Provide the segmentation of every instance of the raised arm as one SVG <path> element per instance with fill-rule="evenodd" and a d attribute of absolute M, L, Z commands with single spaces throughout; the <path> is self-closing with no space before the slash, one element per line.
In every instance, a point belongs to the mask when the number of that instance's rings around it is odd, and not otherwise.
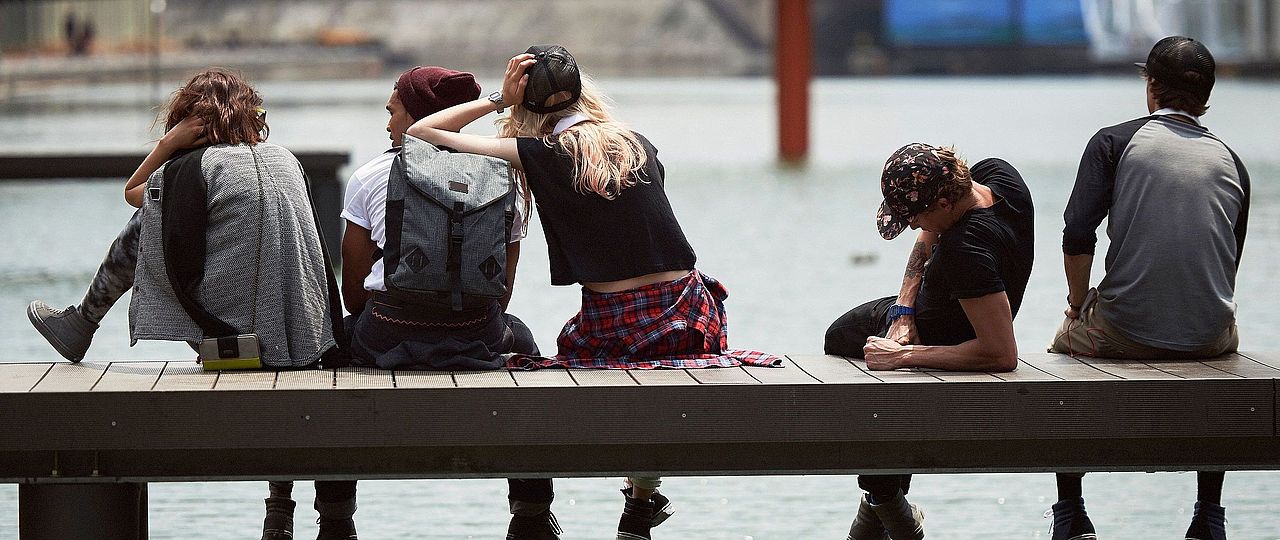
<path fill-rule="evenodd" d="M 1011 371 L 1017 368 L 1018 354 L 1012 323 L 1012 313 L 1006 293 L 1002 291 L 975 298 L 959 300 L 961 305 L 976 334 L 976 338 L 954 346 L 903 345 L 893 340 L 874 337 L 869 338 L 864 350 L 865 358 L 870 369 L 885 370 L 907 367 L 922 367 L 961 371 Z"/>
<path fill-rule="evenodd" d="M 128 180 L 125 187 L 125 201 L 139 209 L 142 205 L 147 179 L 175 153 L 180 150 L 205 145 L 208 141 L 204 134 L 204 121 L 196 117 L 188 117 L 177 124 L 162 136 L 142 163 Z"/>
<path fill-rule="evenodd" d="M 896 304 L 914 308 L 917 295 L 922 284 L 925 264 L 928 260 L 939 239 L 938 234 L 929 231 L 921 230 L 913 247 L 907 263 L 900 292 Z M 914 315 L 901 315 L 891 324 L 886 337 L 904 345 L 911 344 L 919 342 Z"/>
<path fill-rule="evenodd" d="M 505 160 L 517 168 L 522 168 L 515 138 L 499 138 L 459 133 L 462 128 L 499 107 L 516 106 L 522 100 L 527 80 L 526 69 L 535 62 L 531 54 L 521 54 L 510 59 L 504 78 L 501 104 L 495 104 L 484 97 L 439 111 L 416 122 L 407 130 L 408 134 L 437 146 L 446 146 L 458 151 L 486 155 Z"/>

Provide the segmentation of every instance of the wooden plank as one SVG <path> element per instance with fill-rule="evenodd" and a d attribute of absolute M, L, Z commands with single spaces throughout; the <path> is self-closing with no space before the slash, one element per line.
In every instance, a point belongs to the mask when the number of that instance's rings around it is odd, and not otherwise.
<path fill-rule="evenodd" d="M 32 363 L 22 364 L 0 364 L 0 392 L 26 392 L 31 390 L 50 370 L 53 364 L 43 363 L 36 364 Z"/>
<path fill-rule="evenodd" d="M 1151 367 L 1184 379 L 1236 379 L 1240 376 L 1216 368 L 1198 360 L 1182 360 L 1156 361 L 1148 360 L 1144 362 Z"/>
<path fill-rule="evenodd" d="M 1275 369 L 1280 369 L 1280 352 L 1268 352 L 1249 351 L 1241 353 L 1241 354 L 1255 361 Z"/>
<path fill-rule="evenodd" d="M 167 362 L 161 375 L 153 389 L 157 391 L 187 391 L 208 390 L 212 389 L 218 377 L 218 372 L 204 372 L 202 366 L 195 362 L 187 361 Z"/>
<path fill-rule="evenodd" d="M 1004 381 L 1011 382 L 1053 381 L 1061 379 L 1043 371 L 1037 367 L 1024 361 L 1020 360 L 1017 369 L 1011 372 L 1005 372 L 993 373 L 993 375 Z"/>
<path fill-rule="evenodd" d="M 714 368 L 692 369 L 688 371 L 691 376 L 700 383 L 705 384 L 745 384 L 750 385 L 759 384 L 759 382 L 745 371 L 739 367 L 733 367 L 731 368 Z"/>
<path fill-rule="evenodd" d="M 392 371 L 365 367 L 347 367 L 335 369 L 335 381 L 334 388 L 341 389 L 386 388 L 394 388 L 394 383 L 392 377 Z"/>
<path fill-rule="evenodd" d="M 93 391 L 148 391 L 153 388 L 165 366 L 165 362 L 113 362 L 93 388 Z"/>
<path fill-rule="evenodd" d="M 1003 380 L 992 373 L 976 371 L 956 371 L 934 370 L 923 370 L 923 372 L 931 375 L 945 382 L 1003 382 Z"/>
<path fill-rule="evenodd" d="M 1241 354 L 1231 353 L 1217 358 L 1202 360 L 1204 364 L 1244 378 L 1280 378 L 1280 368 L 1272 367 Z"/>
<path fill-rule="evenodd" d="M 69 363 L 54 363 L 49 371 L 31 391 L 35 392 L 89 392 L 109 367 L 108 363 L 82 362 L 73 364 Z"/>
<path fill-rule="evenodd" d="M 850 383 L 877 383 L 881 381 L 864 370 L 865 366 L 861 367 L 842 357 L 826 355 L 787 355 L 792 364 L 823 383 L 843 384 Z"/>
<path fill-rule="evenodd" d="M 513 387 L 517 385 L 510 372 L 503 370 L 498 370 L 494 371 L 461 371 L 453 372 L 454 378 L 459 388 L 496 387 Z"/>
<path fill-rule="evenodd" d="M 890 370 L 871 370 L 866 366 L 865 361 L 858 359 L 850 359 L 849 361 L 860 369 L 864 369 L 872 376 L 886 383 L 936 383 L 942 380 L 934 375 L 941 372 L 936 370 L 902 369 Z"/>
<path fill-rule="evenodd" d="M 634 386 L 639 384 L 630 374 L 628 370 L 601 369 L 575 369 L 568 372 L 579 386 Z"/>
<path fill-rule="evenodd" d="M 230 370 L 220 372 L 213 390 L 269 390 L 275 387 L 277 373 L 273 371 L 245 371 Z"/>
<path fill-rule="evenodd" d="M 397 371 L 393 372 L 393 379 L 397 388 L 452 388 L 456 386 L 452 374 L 445 371 L 413 370 Z"/>
<path fill-rule="evenodd" d="M 700 384 L 686 370 L 678 369 L 651 369 L 649 370 L 631 370 L 632 377 L 642 386 L 660 386 L 683 385 Z"/>
<path fill-rule="evenodd" d="M 1045 373 L 1067 380 L 1078 381 L 1101 380 L 1112 380 L 1120 378 L 1101 370 L 1070 356 L 1053 353 L 1032 352 L 1021 354 L 1021 361 L 1029 366 L 1034 367 Z"/>
<path fill-rule="evenodd" d="M 333 370 L 307 369 L 303 370 L 281 370 L 276 376 L 275 389 L 289 390 L 312 389 L 332 389 L 334 384 L 334 375 Z"/>
<path fill-rule="evenodd" d="M 1154 380 L 1179 379 L 1177 375 L 1166 372 L 1140 361 L 1121 359 L 1111 359 L 1082 357 L 1078 359 L 1091 366 L 1126 380 Z"/>
<path fill-rule="evenodd" d="M 754 378 L 763 384 L 820 384 L 821 382 L 792 362 L 783 362 L 783 367 L 779 368 L 755 366 L 745 366 L 741 368 Z"/>
<path fill-rule="evenodd" d="M 563 368 L 545 368 L 537 370 L 523 371 L 519 370 L 510 372 L 517 386 L 526 387 L 569 387 L 576 386 L 576 382 L 569 374 L 567 370 Z"/>

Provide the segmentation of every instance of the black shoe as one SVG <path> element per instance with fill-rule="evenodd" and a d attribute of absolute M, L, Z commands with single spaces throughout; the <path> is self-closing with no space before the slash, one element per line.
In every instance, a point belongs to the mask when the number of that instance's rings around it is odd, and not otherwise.
<path fill-rule="evenodd" d="M 549 510 L 532 516 L 513 515 L 510 522 L 506 540 L 559 540 L 559 535 L 562 531 L 554 515 Z"/>
<path fill-rule="evenodd" d="M 624 510 L 619 521 L 616 540 L 651 540 L 651 529 L 654 516 L 655 505 L 652 499 L 641 499 L 633 498 L 624 494 L 625 500 Z"/>
<path fill-rule="evenodd" d="M 1225 509 L 1217 504 L 1198 501 L 1195 506 L 1192 522 L 1185 536 L 1185 540 L 1226 540 L 1225 521 Z"/>
<path fill-rule="evenodd" d="M 353 518 L 331 520 L 317 519 L 319 530 L 316 540 L 358 540 Z"/>
<path fill-rule="evenodd" d="M 265 499 L 266 511 L 263 528 L 262 540 L 292 540 L 294 524 L 293 519 L 296 503 L 291 499 L 283 497 L 269 497 Z"/>
<path fill-rule="evenodd" d="M 673 505 L 670 500 L 659 492 L 655 490 L 650 497 L 650 501 L 654 502 L 653 520 L 652 518 L 650 527 L 656 527 L 664 522 L 674 514 L 674 510 Z M 630 497 L 632 490 L 630 487 L 625 487 L 620 490 L 624 497 Z"/>
<path fill-rule="evenodd" d="M 1050 531 L 1052 533 L 1051 540 L 1097 540 L 1095 529 L 1085 511 L 1083 498 L 1077 498 L 1060 501 L 1054 504 L 1051 509 L 1053 520 Z"/>

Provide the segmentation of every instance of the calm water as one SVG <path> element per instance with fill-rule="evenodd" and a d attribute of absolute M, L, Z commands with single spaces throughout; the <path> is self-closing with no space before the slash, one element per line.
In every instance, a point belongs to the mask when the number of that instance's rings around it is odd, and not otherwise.
<path fill-rule="evenodd" d="M 813 160 L 803 171 L 774 166 L 773 87 L 765 80 L 605 80 L 618 104 L 618 115 L 655 141 L 668 172 L 668 192 L 704 271 L 728 283 L 732 345 L 786 353 L 820 353 L 822 333 L 830 321 L 858 302 L 896 292 L 910 241 L 884 242 L 872 226 L 880 163 L 896 147 L 913 140 L 956 145 L 969 160 L 1001 156 L 1022 170 L 1037 203 L 1038 259 L 1015 329 L 1023 350 L 1040 349 L 1059 320 L 1064 289 L 1059 246 L 1061 215 L 1083 145 L 1097 128 L 1143 114 L 1142 85 L 1137 78 L 918 79 L 819 81 L 814 88 Z M 59 359 L 25 319 L 24 308 L 35 297 L 61 306 L 78 300 L 101 255 L 131 211 L 120 198 L 121 182 L 35 181 L 0 183 L 0 312 L 1 361 Z M 671 478 L 663 488 L 678 504 L 677 516 L 657 530 L 659 537 L 710 539 L 843 538 L 859 495 L 853 477 L 789 477 Z M 1280 99 L 1280 84 L 1220 81 L 1206 123 L 1241 155 L 1253 175 L 1253 210 L 1237 296 L 1243 349 L 1280 349 L 1280 308 L 1272 291 L 1280 272 L 1280 187 L 1272 180 L 1280 173 L 1280 131 L 1259 116 Z M 0 103 L 0 146 L 3 150 L 142 149 L 150 138 L 152 89 L 127 85 L 60 90 Z M 357 520 L 362 535 L 371 538 L 498 538 L 506 528 L 505 484 L 502 480 L 362 482 Z M 1056 494 L 1051 474 L 1020 475 L 935 475 L 918 478 L 911 497 L 925 508 L 930 538 L 1045 538 L 1049 520 L 1041 517 Z M 350 150 L 357 165 L 387 147 L 383 106 L 389 80 L 263 84 L 274 142 L 296 149 L 331 148 Z M 1175 538 L 1185 529 L 1194 497 L 1194 474 L 1093 474 L 1086 479 L 1086 496 L 1095 522 L 1109 538 Z M 151 538 L 256 538 L 261 523 L 263 483 L 152 484 Z M 522 251 L 521 271 L 511 309 L 529 322 L 544 349 L 553 350 L 558 327 L 578 309 L 577 289 L 549 286 L 545 249 L 536 220 Z M 1232 539 L 1280 539 L 1280 473 L 1230 473 L 1225 496 Z M 568 539 L 610 538 L 621 503 L 616 494 L 617 479 L 558 480 L 556 510 Z M 109 314 L 88 357 L 92 360 L 187 358 L 186 347 L 162 342 L 128 347 L 125 309 Z M 16 538 L 16 487 L 0 485 L 0 538 Z M 299 539 L 314 535 L 313 512 L 299 510 Z M 312 490 L 300 482 L 295 497 L 310 502 Z M 492 132 L 485 122 L 472 130 Z"/>

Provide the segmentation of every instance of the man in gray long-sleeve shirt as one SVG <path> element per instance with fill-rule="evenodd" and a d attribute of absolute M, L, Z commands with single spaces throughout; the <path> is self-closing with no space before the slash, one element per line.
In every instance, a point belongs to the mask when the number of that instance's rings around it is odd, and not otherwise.
<path fill-rule="evenodd" d="M 1207 358 L 1236 350 L 1238 342 L 1235 320 L 1234 287 L 1247 225 L 1250 187 L 1247 170 L 1233 151 L 1200 124 L 1214 81 L 1214 60 L 1204 45 L 1190 38 L 1175 36 L 1157 42 L 1142 68 L 1147 84 L 1147 104 L 1150 115 L 1100 130 L 1087 145 L 1065 214 L 1063 246 L 1068 287 L 1066 318 L 1056 334 L 1050 352 L 1124 359 Z M 1053 540 L 1082 540 L 1095 538 L 1081 498 L 1081 474 L 1059 474 Z M 1224 511 L 1220 504 L 1223 473 L 1201 471 L 1195 513 L 1186 539 L 1225 540 Z M 1107 216 L 1110 244 L 1105 261 L 1106 274 L 1095 289 L 1088 288 L 1098 226 Z"/>

